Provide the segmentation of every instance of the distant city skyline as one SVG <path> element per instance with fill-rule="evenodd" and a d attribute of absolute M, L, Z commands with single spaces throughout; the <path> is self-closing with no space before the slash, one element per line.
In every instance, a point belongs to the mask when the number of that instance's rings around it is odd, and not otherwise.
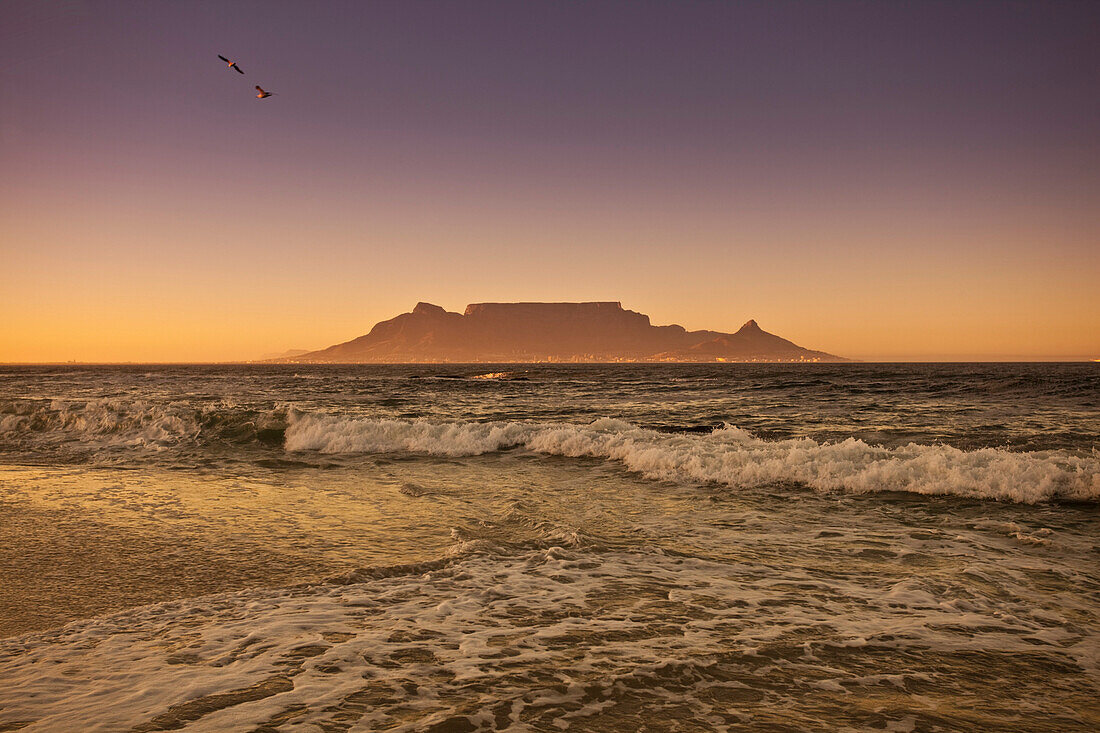
<path fill-rule="evenodd" d="M 15 2 L 0 8 L 0 362 L 230 361 L 341 343 L 425 300 L 459 312 L 469 303 L 617 301 L 661 324 L 733 332 L 749 319 L 802 346 L 862 360 L 1100 359 L 1100 4 L 1071 2 L 743 3 L 273 2 Z M 277 95 L 257 100 L 255 84 Z"/>

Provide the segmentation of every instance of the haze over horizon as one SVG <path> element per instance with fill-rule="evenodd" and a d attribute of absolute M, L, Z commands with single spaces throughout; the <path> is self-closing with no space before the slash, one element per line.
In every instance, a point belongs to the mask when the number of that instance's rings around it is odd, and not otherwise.
<path fill-rule="evenodd" d="M 0 11 L 0 362 L 241 361 L 292 348 L 318 349 L 353 338 L 424 300 L 454 310 L 486 301 L 618 301 L 662 324 L 733 332 L 748 319 L 802 346 L 861 360 L 1100 359 L 1100 5 L 1084 3 L 678 3 L 674 5 L 514 3 L 104 3 L 75 1 L 54 3 L 5 2 Z M 224 68 L 219 52 L 240 63 L 244 77 Z M 253 83 L 279 95 L 257 101 Z"/>

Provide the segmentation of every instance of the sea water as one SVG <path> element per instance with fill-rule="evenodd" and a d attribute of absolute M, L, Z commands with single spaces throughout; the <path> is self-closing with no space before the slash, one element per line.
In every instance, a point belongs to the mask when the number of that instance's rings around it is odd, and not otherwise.
<path fill-rule="evenodd" d="M 127 367 L 0 367 L 0 645 L 0 730 L 866 730 L 1094 730 L 1100 726 L 1100 372 L 1095 364 L 897 365 L 716 365 L 131 366 Z"/>

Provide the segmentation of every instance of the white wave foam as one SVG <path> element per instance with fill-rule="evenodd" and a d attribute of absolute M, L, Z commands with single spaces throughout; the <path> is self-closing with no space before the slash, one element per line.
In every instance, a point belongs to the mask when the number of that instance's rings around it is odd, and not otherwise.
<path fill-rule="evenodd" d="M 910 444 L 899 448 L 884 448 L 853 439 L 823 444 L 809 439 L 765 441 L 733 426 L 702 435 L 677 435 L 656 432 L 613 419 L 600 419 L 588 425 L 508 422 L 486 423 L 351 419 L 292 412 L 286 435 L 286 449 L 293 451 L 311 450 L 328 453 L 414 452 L 435 455 L 460 456 L 478 455 L 516 446 L 549 455 L 612 459 L 652 479 L 708 481 L 738 488 L 793 482 L 821 491 L 877 492 L 895 491 L 934 495 L 951 495 L 1032 503 L 1058 498 L 1093 501 L 1100 498 L 1100 455 L 1078 456 L 1062 451 L 1019 453 L 993 448 L 965 451 L 950 446 Z"/>
<path fill-rule="evenodd" d="M 370 453 L 407 451 L 433 455 L 464 456 L 478 455 L 521 444 L 527 439 L 529 427 L 521 423 L 439 423 L 419 421 L 352 419 L 296 413 L 290 413 L 285 447 L 291 451 L 314 450 L 326 453 Z"/>

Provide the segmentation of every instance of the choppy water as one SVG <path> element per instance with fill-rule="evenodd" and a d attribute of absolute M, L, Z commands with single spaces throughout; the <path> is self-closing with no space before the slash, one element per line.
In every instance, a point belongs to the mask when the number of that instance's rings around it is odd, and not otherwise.
<path fill-rule="evenodd" d="M 0 726 L 26 723 L 24 730 L 473 730 L 843 730 L 1092 730 L 1100 720 L 1100 365 L 852 365 L 79 367 L 0 367 L 0 635 Z"/>

